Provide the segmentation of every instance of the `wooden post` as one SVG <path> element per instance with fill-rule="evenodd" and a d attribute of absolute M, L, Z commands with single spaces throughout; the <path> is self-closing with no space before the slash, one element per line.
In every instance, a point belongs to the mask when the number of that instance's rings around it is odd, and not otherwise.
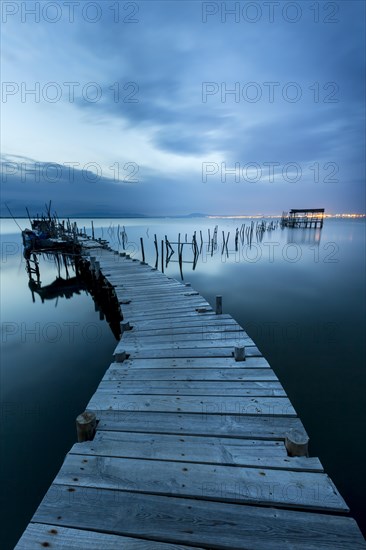
<path fill-rule="evenodd" d="M 95 270 L 95 274 L 98 279 L 100 275 L 100 265 L 99 261 L 95 261 L 94 264 Z"/>
<path fill-rule="evenodd" d="M 95 434 L 96 428 L 96 415 L 91 411 L 86 410 L 82 414 L 78 415 L 76 419 L 77 439 L 79 443 L 93 440 Z"/>
<path fill-rule="evenodd" d="M 234 348 L 234 360 L 238 362 L 245 361 L 245 356 L 246 358 L 245 351 L 245 346 L 238 346 Z"/>
<path fill-rule="evenodd" d="M 165 235 L 165 250 L 166 258 L 168 258 L 169 253 L 168 242 L 167 235 Z"/>
<path fill-rule="evenodd" d="M 218 295 L 216 297 L 216 314 L 222 314 L 222 296 Z"/>
<path fill-rule="evenodd" d="M 288 455 L 293 457 L 300 456 L 308 456 L 308 448 L 309 438 L 304 430 L 296 429 L 292 428 L 286 433 L 285 440 L 285 445 Z"/>
<path fill-rule="evenodd" d="M 145 257 L 144 248 L 143 239 L 144 238 L 140 237 L 141 248 L 142 254 L 142 262 L 145 262 Z"/>
<path fill-rule="evenodd" d="M 127 355 L 125 351 L 122 351 L 122 352 L 115 354 L 114 357 L 115 362 L 122 362 L 126 360 L 127 359 Z"/>
<path fill-rule="evenodd" d="M 120 324 L 121 332 L 128 331 L 132 330 L 132 327 L 128 321 L 122 321 Z"/>
<path fill-rule="evenodd" d="M 92 235 L 93 241 L 95 237 L 94 232 L 94 228 L 93 221 L 91 221 L 92 233 Z"/>

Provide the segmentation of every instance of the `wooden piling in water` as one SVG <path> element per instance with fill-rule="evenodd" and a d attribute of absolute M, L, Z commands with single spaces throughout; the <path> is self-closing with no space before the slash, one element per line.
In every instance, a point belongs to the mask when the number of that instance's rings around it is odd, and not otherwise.
<path fill-rule="evenodd" d="M 143 239 L 144 238 L 140 237 L 141 250 L 142 254 L 142 261 L 145 262 L 145 255 L 144 248 Z"/>

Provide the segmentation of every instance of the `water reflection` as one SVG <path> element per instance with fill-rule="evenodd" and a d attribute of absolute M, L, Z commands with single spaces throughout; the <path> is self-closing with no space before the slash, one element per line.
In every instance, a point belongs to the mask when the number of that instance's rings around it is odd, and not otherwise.
<path fill-rule="evenodd" d="M 322 232 L 321 228 L 287 228 L 287 244 L 309 245 L 314 246 L 319 246 L 321 240 L 321 236 Z"/>
<path fill-rule="evenodd" d="M 39 295 L 43 304 L 47 300 L 56 300 L 57 307 L 59 297 L 69 299 L 75 294 L 79 294 L 83 290 L 87 293 L 86 283 L 82 280 L 76 263 L 73 257 L 64 253 L 40 253 L 43 260 L 52 260 L 57 268 L 57 275 L 55 279 L 52 283 L 46 285 L 42 285 L 40 268 L 38 255 L 34 252 L 26 260 L 26 269 L 29 279 L 28 285 L 32 295 L 32 301 L 35 302 L 35 294 Z M 76 274 L 70 277 L 70 271 Z M 65 272 L 65 277 L 62 276 L 63 268 Z"/>
<path fill-rule="evenodd" d="M 96 276 L 89 268 L 89 262 L 81 256 L 62 252 L 33 252 L 26 261 L 26 270 L 28 274 L 28 286 L 32 295 L 32 302 L 36 303 L 36 295 L 40 296 L 41 302 L 56 300 L 55 307 L 57 307 L 60 298 L 70 299 L 75 295 L 80 295 L 81 291 L 87 295 L 91 295 L 94 301 L 95 309 L 99 314 L 100 320 L 106 319 L 116 339 L 120 338 L 120 327 L 121 315 L 118 301 L 113 293 L 113 289 L 103 276 Z M 41 279 L 41 265 L 45 260 L 53 262 L 57 269 L 57 276 L 51 283 L 43 285 Z"/>

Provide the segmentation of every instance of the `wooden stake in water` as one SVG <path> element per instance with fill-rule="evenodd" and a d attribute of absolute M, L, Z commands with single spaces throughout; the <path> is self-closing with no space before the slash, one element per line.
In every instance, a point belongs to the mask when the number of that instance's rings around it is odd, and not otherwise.
<path fill-rule="evenodd" d="M 145 262 L 145 257 L 144 248 L 143 239 L 144 238 L 140 237 L 140 241 L 142 254 L 142 261 Z"/>
<path fill-rule="evenodd" d="M 154 244 L 156 253 L 156 257 L 155 268 L 159 267 L 158 266 L 158 256 L 159 258 L 158 246 L 157 237 L 155 233 L 154 235 Z"/>

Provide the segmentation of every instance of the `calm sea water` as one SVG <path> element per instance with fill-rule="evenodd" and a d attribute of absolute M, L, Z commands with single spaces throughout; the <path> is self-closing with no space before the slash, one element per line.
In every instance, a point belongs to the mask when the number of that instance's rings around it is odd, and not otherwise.
<path fill-rule="evenodd" d="M 217 294 L 222 295 L 224 312 L 229 313 L 248 331 L 279 377 L 310 436 L 310 453 L 319 457 L 365 532 L 366 527 L 362 512 L 364 498 L 363 469 L 366 458 L 366 446 L 363 434 L 365 423 L 365 291 L 365 222 L 361 220 L 326 220 L 322 230 L 277 229 L 265 233 L 261 242 L 245 243 L 235 250 L 234 240 L 236 228 L 250 219 L 192 219 L 94 220 L 95 234 L 109 240 L 115 248 L 123 249 L 117 234 L 125 225 L 128 240 L 124 248 L 141 260 L 140 237 L 143 237 L 146 260 L 155 265 L 154 233 L 160 243 L 166 234 L 170 241 L 191 240 L 194 230 L 200 247 L 202 230 L 203 246 L 194 270 L 191 246 L 184 246 L 183 277 L 213 305 Z M 12 548 L 24 529 L 60 466 L 66 453 L 75 441 L 75 417 L 84 409 L 110 362 L 116 342 L 107 323 L 100 320 L 91 297 L 83 290 L 69 298 L 63 297 L 42 302 L 37 294 L 33 302 L 23 259 L 20 234 L 12 220 L 2 220 L 2 282 L 1 286 L 2 354 L 1 381 L 1 462 L 0 479 L 3 498 L 2 508 L 1 549 Z M 47 285 L 55 279 L 57 272 L 54 262 L 44 259 L 40 263 L 42 284 Z M 165 269 L 167 275 L 181 279 L 176 252 Z M 218 248 L 212 252 L 207 246 L 209 229 L 211 235 L 218 224 Z M 229 236 L 227 251 L 222 254 L 222 231 Z M 78 225 L 91 233 L 89 221 L 79 220 Z M 27 224 L 26 220 L 18 220 L 23 229 Z"/>

